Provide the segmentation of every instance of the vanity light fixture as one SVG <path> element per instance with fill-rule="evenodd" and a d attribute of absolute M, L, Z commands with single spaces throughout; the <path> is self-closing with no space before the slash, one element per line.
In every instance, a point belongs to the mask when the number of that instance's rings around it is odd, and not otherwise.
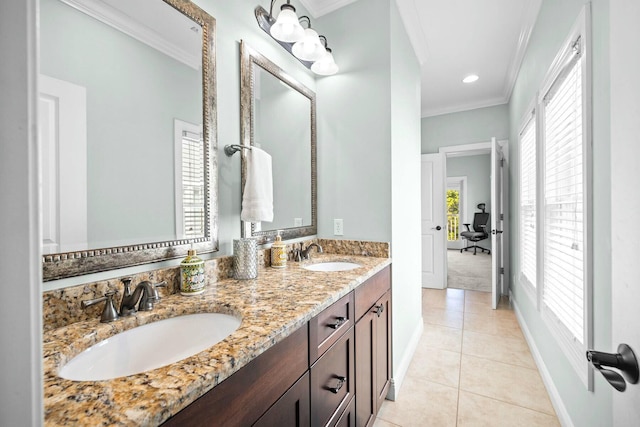
<path fill-rule="evenodd" d="M 299 19 L 302 21 L 305 17 L 308 22 L 308 26 L 304 31 L 304 37 L 293 44 L 292 53 L 299 59 L 312 62 L 316 61 L 326 54 L 326 50 L 322 43 L 318 34 L 311 26 L 310 19 L 306 16 L 304 16 Z"/>
<path fill-rule="evenodd" d="M 311 70 L 315 73 L 321 75 L 332 75 L 337 73 L 339 68 L 335 62 L 332 54 L 332 50 L 327 46 L 327 42 L 325 36 L 320 36 L 320 38 L 323 42 L 323 48 L 325 49 L 325 53 L 316 61 L 315 61 L 311 67 Z"/>
<path fill-rule="evenodd" d="M 319 35 L 311 26 L 311 19 L 305 15 L 298 18 L 295 12 L 295 8 L 291 5 L 289 0 L 281 6 L 281 10 L 276 19 L 273 15 L 273 8 L 276 0 L 270 0 L 270 11 L 266 11 L 262 6 L 255 7 L 255 14 L 259 27 L 267 33 L 306 67 L 310 69 L 315 73 L 321 75 L 331 75 L 337 73 L 338 69 L 331 51 L 327 45 L 326 37 Z M 308 24 L 306 29 L 301 24 L 304 20 Z"/>
<path fill-rule="evenodd" d="M 305 35 L 305 30 L 301 25 L 297 16 L 295 7 L 291 5 L 289 0 L 283 5 L 277 19 L 270 29 L 270 33 L 276 40 L 284 42 L 296 42 L 302 39 Z M 271 1 L 270 14 L 268 15 L 272 16 L 274 1 Z"/>
<path fill-rule="evenodd" d="M 473 74 L 466 76 L 462 81 L 465 83 L 472 83 L 478 80 L 479 78 L 479 76 L 474 74 Z"/>

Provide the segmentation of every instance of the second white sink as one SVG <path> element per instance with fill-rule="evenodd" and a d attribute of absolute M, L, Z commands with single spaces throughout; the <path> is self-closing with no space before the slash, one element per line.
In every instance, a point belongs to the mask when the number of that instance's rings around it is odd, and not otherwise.
<path fill-rule="evenodd" d="M 359 264 L 348 262 L 318 262 L 320 263 L 311 264 L 303 266 L 303 268 L 313 271 L 332 272 L 342 271 L 346 271 L 361 267 L 361 265 Z"/>
<path fill-rule="evenodd" d="M 60 369 L 59 376 L 68 380 L 83 381 L 106 380 L 140 373 L 171 364 L 196 354 L 223 340 L 239 327 L 241 320 L 231 315 L 219 313 L 199 313 L 175 317 L 140 326 L 117 334 L 96 344 L 79 354 Z"/>

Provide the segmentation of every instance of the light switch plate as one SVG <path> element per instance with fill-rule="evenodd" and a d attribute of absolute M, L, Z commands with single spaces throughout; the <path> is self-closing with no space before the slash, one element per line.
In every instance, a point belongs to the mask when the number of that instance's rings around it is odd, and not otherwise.
<path fill-rule="evenodd" d="M 334 235 L 339 236 L 345 235 L 344 234 L 344 228 L 343 219 L 334 219 Z"/>

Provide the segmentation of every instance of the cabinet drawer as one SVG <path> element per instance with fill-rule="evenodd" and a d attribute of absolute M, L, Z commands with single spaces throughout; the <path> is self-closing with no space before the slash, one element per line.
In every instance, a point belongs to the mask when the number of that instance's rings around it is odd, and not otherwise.
<path fill-rule="evenodd" d="M 331 348 L 326 351 L 310 369 L 311 379 L 311 426 L 335 426 L 347 407 L 351 402 L 355 392 L 354 363 L 354 328 L 350 328 Z"/>
<path fill-rule="evenodd" d="M 351 292 L 339 300 L 310 320 L 309 325 L 309 358 L 310 364 L 312 364 L 354 324 L 354 293 Z"/>
<path fill-rule="evenodd" d="M 354 290 L 355 298 L 355 319 L 358 320 L 369 310 L 382 295 L 390 289 L 391 285 L 391 266 L 388 266 L 370 278 Z"/>

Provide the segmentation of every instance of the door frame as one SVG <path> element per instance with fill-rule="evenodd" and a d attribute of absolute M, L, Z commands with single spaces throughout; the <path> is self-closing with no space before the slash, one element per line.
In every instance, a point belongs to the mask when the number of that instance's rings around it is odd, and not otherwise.
<path fill-rule="evenodd" d="M 503 225 L 503 242 L 501 266 L 504 270 L 501 293 L 503 295 L 507 295 L 510 289 L 509 248 L 510 236 L 509 225 L 509 202 L 508 198 L 509 184 L 508 178 L 509 154 L 509 145 L 507 139 L 496 140 L 502 149 L 504 160 L 505 173 L 503 174 L 502 201 L 502 207 L 504 216 Z M 489 154 L 491 153 L 491 141 L 484 142 L 447 146 L 440 147 L 438 153 L 444 153 L 447 160 L 449 158 Z"/>

